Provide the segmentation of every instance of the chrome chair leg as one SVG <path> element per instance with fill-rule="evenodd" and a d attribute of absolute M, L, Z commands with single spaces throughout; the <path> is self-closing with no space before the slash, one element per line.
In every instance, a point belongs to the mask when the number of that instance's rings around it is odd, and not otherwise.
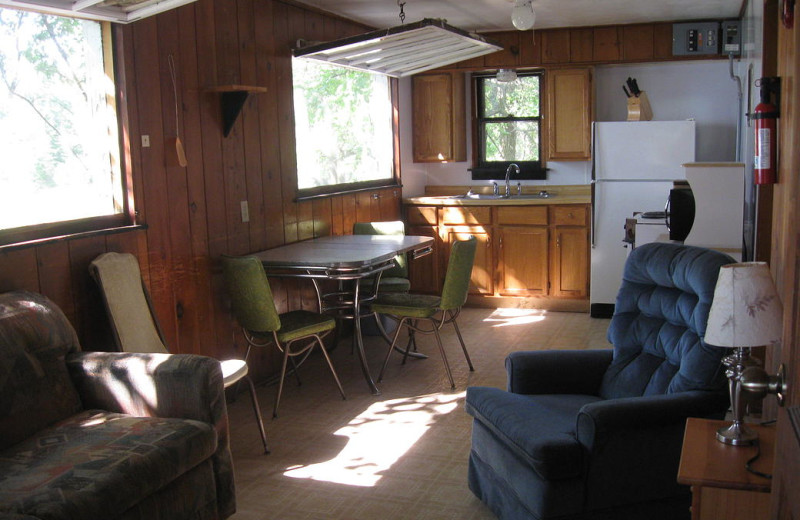
<path fill-rule="evenodd" d="M 284 349 L 284 353 L 278 389 L 273 409 L 273 418 L 276 418 L 278 415 L 278 410 L 279 404 L 282 394 L 283 389 L 286 370 L 288 362 L 290 356 L 289 351 L 290 346 L 285 344 Z"/>
<path fill-rule="evenodd" d="M 470 371 L 475 371 L 469 355 L 459 328 L 457 324 L 455 316 L 451 314 L 452 318 L 452 322 L 456 332 L 469 367 Z"/>
<path fill-rule="evenodd" d="M 335 370 L 331 360 L 319 336 L 314 335 L 314 337 L 320 346 L 323 355 L 329 367 L 338 388 L 343 399 L 346 400 L 346 396 L 337 374 Z"/>
<path fill-rule="evenodd" d="M 381 382 L 384 373 L 389 361 L 391 354 L 395 347 L 396 342 L 403 327 L 407 319 L 404 317 L 399 320 L 391 343 L 388 349 L 380 372 L 377 381 Z"/>
<path fill-rule="evenodd" d="M 455 389 L 455 385 L 449 365 L 443 345 L 439 332 L 439 328 L 434 325 L 434 332 L 437 343 L 442 357 L 446 372 L 451 385 L 451 389 Z"/>
<path fill-rule="evenodd" d="M 250 390 L 251 400 L 259 429 L 264 449 L 265 455 L 270 453 L 267 442 L 266 434 L 260 409 L 254 384 L 249 375 L 242 379 L 246 379 Z"/>

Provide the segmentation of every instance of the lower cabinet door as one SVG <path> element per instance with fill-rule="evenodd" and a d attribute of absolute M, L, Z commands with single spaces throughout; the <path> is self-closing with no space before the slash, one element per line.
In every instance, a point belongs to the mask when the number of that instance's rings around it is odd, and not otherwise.
<path fill-rule="evenodd" d="M 498 291 L 501 295 L 514 296 L 543 296 L 548 294 L 548 228 L 544 226 L 501 226 L 499 229 L 498 258 L 499 284 Z"/>
<path fill-rule="evenodd" d="M 589 249 L 588 229 L 584 227 L 555 227 L 554 238 L 552 242 L 552 279 L 551 295 L 556 297 L 573 298 L 588 298 L 588 274 L 587 270 Z"/>

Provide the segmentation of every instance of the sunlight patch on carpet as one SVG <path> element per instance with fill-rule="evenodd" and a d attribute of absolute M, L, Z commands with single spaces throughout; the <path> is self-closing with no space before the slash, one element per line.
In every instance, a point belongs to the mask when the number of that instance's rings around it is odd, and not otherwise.
<path fill-rule="evenodd" d="M 523 325 L 538 322 L 545 320 L 547 311 L 539 309 L 509 308 L 498 308 L 490 315 L 484 319 L 484 322 L 493 324 L 492 327 L 502 327 L 518 325 Z"/>
<path fill-rule="evenodd" d="M 465 397 L 465 391 L 460 393 L 434 394 L 384 401 L 373 404 L 344 427 L 334 433 L 339 436 L 347 437 L 348 441 L 340 453 L 333 459 L 315 464 L 287 468 L 283 475 L 293 478 L 303 479 L 366 487 L 375 486 L 385 472 L 411 449 L 436 421 L 439 416 L 445 415 L 457 409 L 460 401 Z"/>

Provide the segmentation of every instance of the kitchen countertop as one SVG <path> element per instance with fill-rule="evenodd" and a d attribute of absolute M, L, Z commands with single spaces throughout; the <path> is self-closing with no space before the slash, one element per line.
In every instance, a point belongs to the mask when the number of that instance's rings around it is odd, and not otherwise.
<path fill-rule="evenodd" d="M 403 198 L 403 203 L 409 205 L 473 206 L 522 205 L 588 204 L 591 202 L 591 185 L 525 185 L 522 191 L 522 195 L 533 195 L 545 190 L 552 195 L 547 198 L 513 198 L 486 199 L 450 198 L 456 195 L 462 195 L 472 189 L 473 193 L 491 194 L 491 188 L 487 186 L 476 187 L 464 186 L 426 186 L 424 196 Z M 512 193 L 516 193 L 516 186 L 512 186 Z M 501 186 L 499 191 L 503 192 L 505 187 Z"/>

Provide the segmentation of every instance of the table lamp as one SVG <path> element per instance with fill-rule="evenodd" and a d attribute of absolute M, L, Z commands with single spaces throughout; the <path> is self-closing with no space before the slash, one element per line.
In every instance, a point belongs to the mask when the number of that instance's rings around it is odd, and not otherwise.
<path fill-rule="evenodd" d="M 710 311 L 704 341 L 710 346 L 735 349 L 733 353 L 723 358 L 723 364 L 727 367 L 733 422 L 730 426 L 721 428 L 716 434 L 717 440 L 726 444 L 737 445 L 753 445 L 757 440 L 757 434 L 743 424 L 744 406 L 741 379 L 742 372 L 757 361 L 750 359 L 750 349 L 776 343 L 781 339 L 783 308 L 766 262 L 746 262 L 723 266 L 720 270 Z"/>

